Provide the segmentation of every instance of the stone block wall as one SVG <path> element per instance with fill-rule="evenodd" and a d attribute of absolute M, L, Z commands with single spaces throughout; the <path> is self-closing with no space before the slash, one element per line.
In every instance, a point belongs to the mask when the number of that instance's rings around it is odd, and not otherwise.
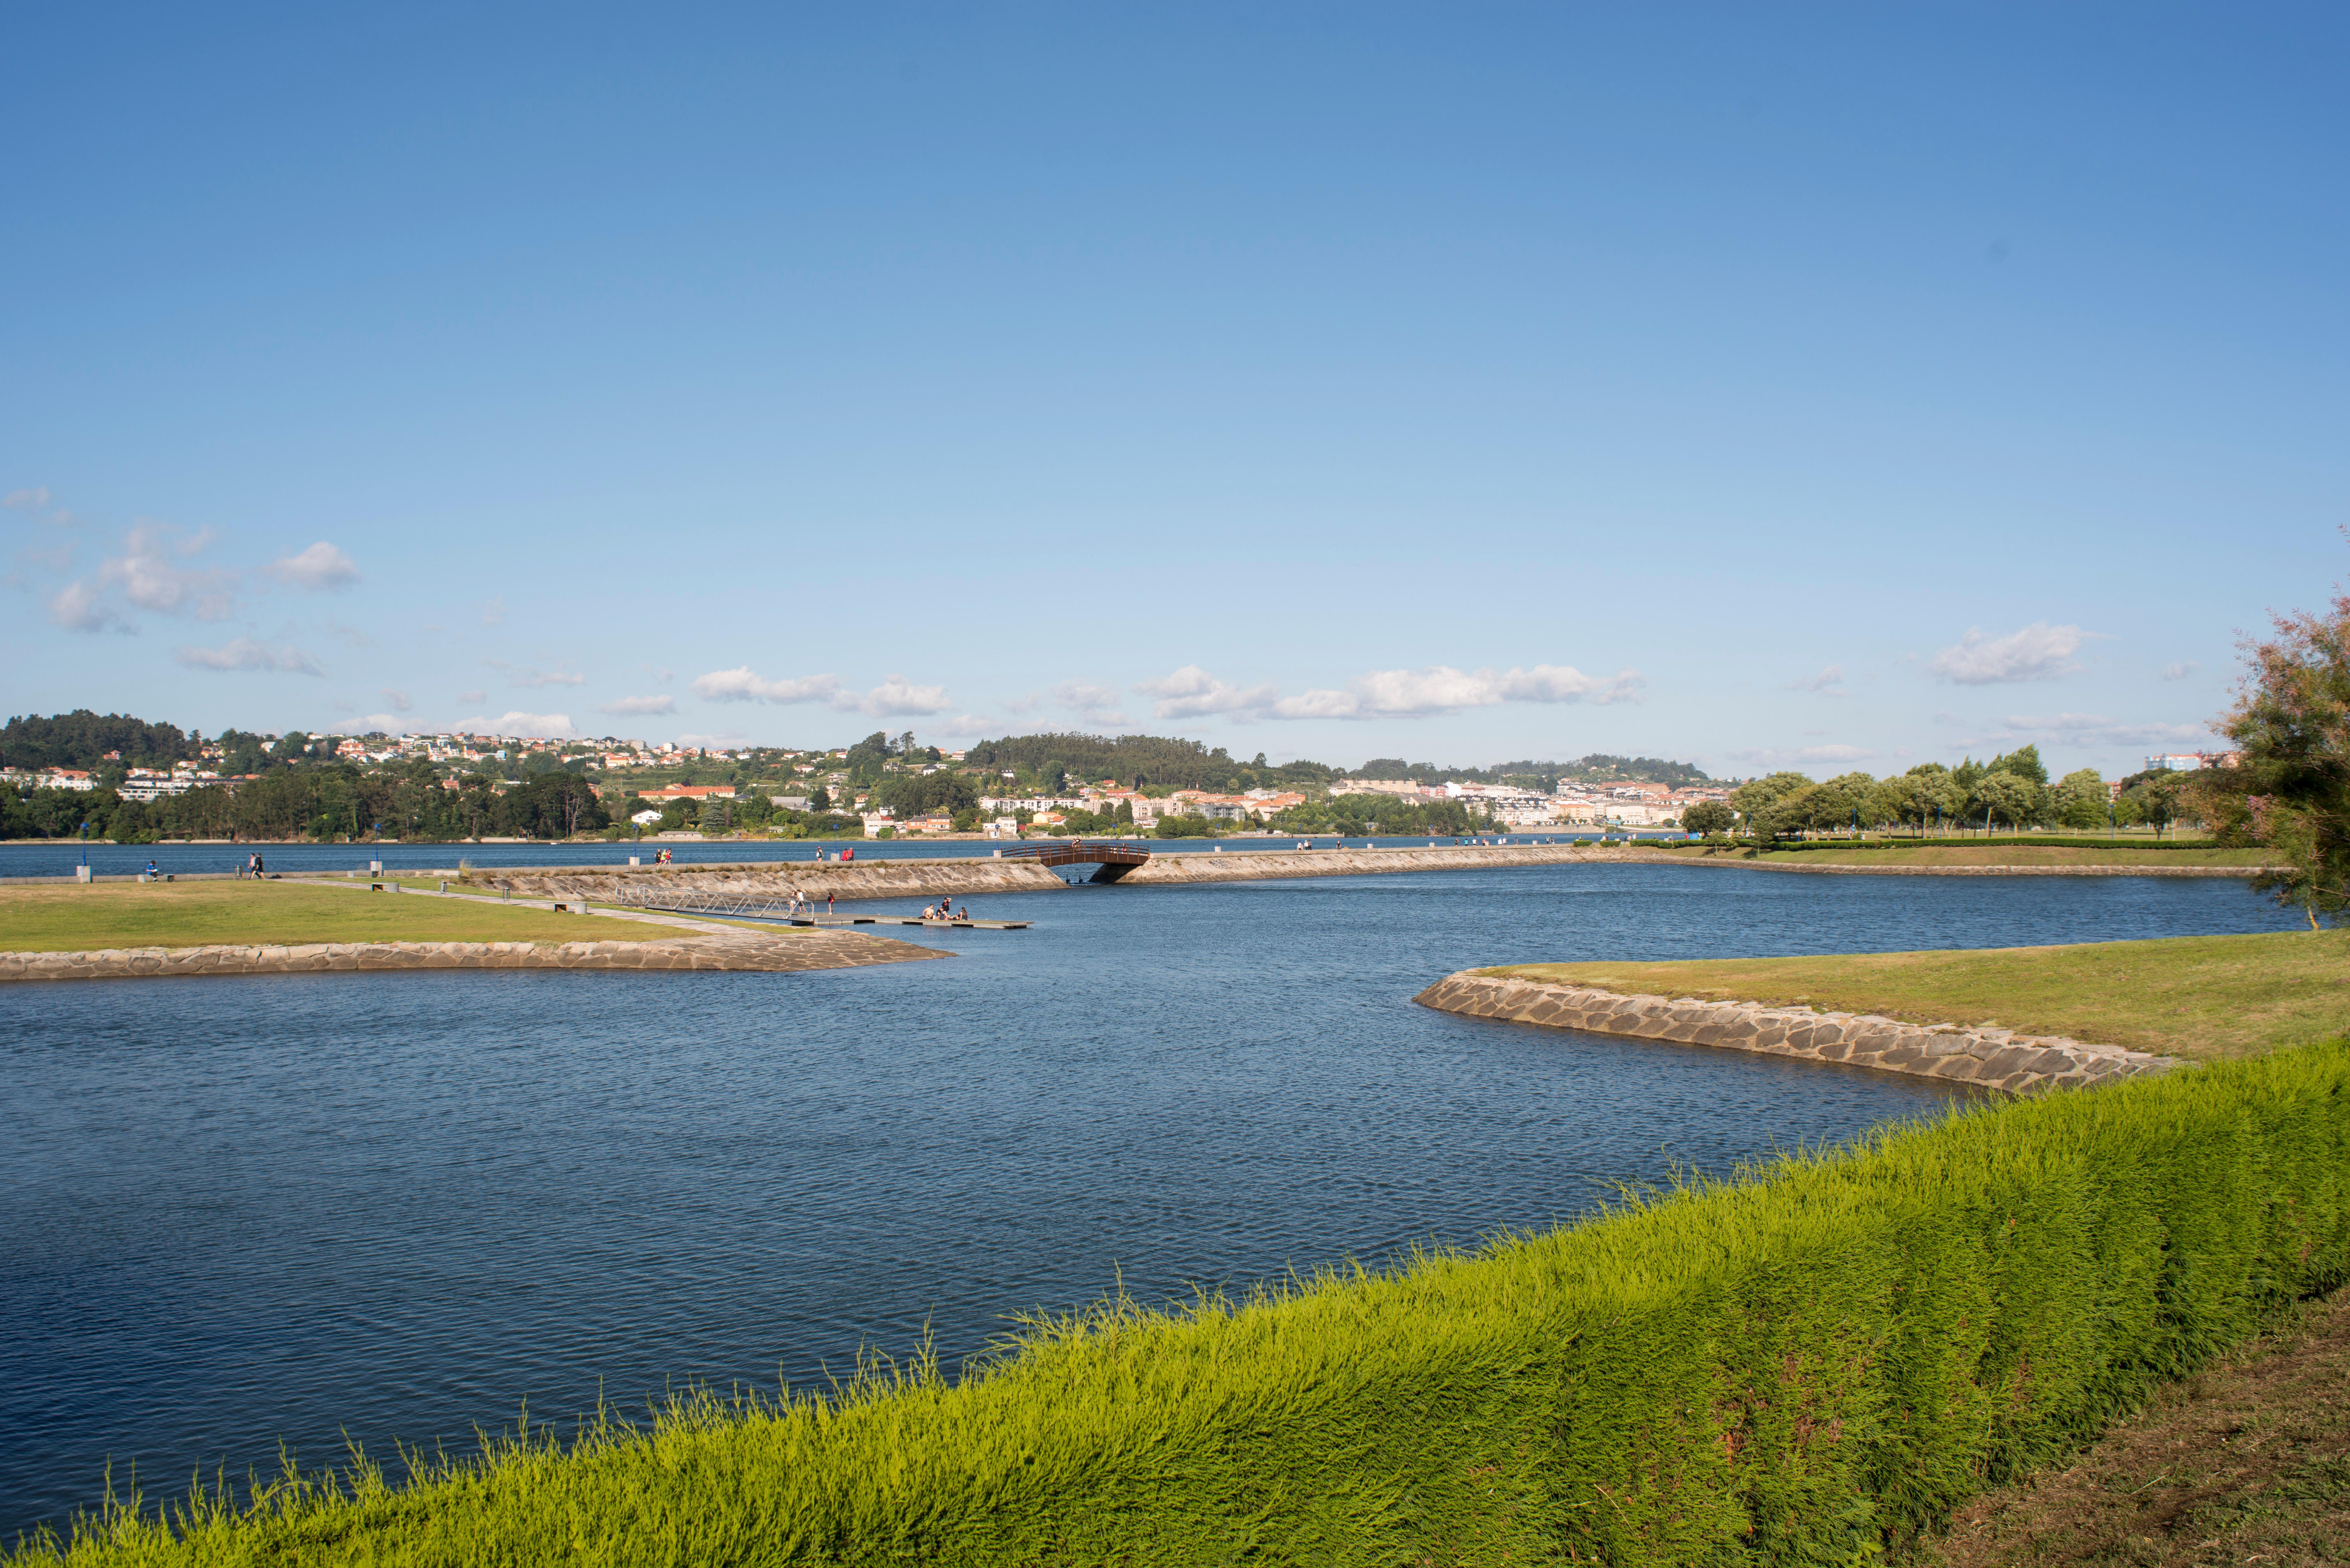
<path fill-rule="evenodd" d="M 1464 971 L 1430 986 L 1413 1000 L 1424 1005 L 1465 1015 L 1856 1065 L 1962 1082 L 2020 1095 L 2108 1082 L 2169 1070 L 2177 1059 L 2058 1037 L 2024 1035 L 2007 1029 L 1914 1024 L 1879 1016 L 1648 995 L 1632 995 Z"/>

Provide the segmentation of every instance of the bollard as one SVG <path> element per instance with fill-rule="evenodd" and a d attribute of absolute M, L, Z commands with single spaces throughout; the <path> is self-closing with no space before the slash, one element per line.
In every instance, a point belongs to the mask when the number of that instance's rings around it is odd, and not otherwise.
<path fill-rule="evenodd" d="M 448 890 L 448 884 L 445 880 L 442 880 L 439 885 L 439 892 L 445 894 Z"/>
<path fill-rule="evenodd" d="M 78 883 L 88 885 L 92 881 L 91 869 L 87 864 L 76 867 L 76 875 Z"/>
<path fill-rule="evenodd" d="M 382 863 L 380 858 L 371 858 L 369 867 L 369 873 L 371 877 L 380 877 L 382 873 Z"/>
<path fill-rule="evenodd" d="M 629 857 L 628 864 L 630 868 L 639 868 L 640 865 L 639 857 L 632 855 Z"/>

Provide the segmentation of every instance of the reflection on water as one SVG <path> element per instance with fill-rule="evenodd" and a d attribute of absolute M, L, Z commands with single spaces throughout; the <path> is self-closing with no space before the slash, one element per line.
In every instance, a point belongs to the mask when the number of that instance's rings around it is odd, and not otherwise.
<path fill-rule="evenodd" d="M 1947 1086 L 1866 1072 L 1463 1020 L 1408 1003 L 1428 981 L 1473 962 L 2025 943 L 2278 928 L 2286 922 L 2236 882 L 2134 879 L 1816 878 L 1675 868 L 1585 867 L 1035 895 L 972 901 L 980 916 L 1036 919 L 1034 930 L 928 936 L 957 961 L 808 975 L 452 973 L 109 982 L 0 990 L 0 1532 L 90 1500 L 108 1458 L 174 1491 L 196 1464 L 268 1467 L 281 1435 L 310 1461 L 337 1458 L 344 1428 L 380 1454 L 393 1439 L 463 1442 L 521 1407 L 559 1420 L 607 1396 L 626 1407 L 690 1380 L 766 1383 L 848 1365 L 860 1345 L 903 1352 L 930 1326 L 950 1356 L 981 1346 L 1016 1312 L 1083 1303 L 1122 1277 L 1145 1297 L 1183 1291 L 1574 1218 L 1612 1179 L 1737 1158 L 1934 1110 Z"/>

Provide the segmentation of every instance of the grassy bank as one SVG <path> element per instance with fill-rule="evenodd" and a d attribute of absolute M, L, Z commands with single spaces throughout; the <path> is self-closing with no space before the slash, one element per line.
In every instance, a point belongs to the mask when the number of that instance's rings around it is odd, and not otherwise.
<path fill-rule="evenodd" d="M 950 1384 L 925 1366 L 821 1399 L 678 1405 L 650 1436 L 605 1426 L 570 1446 L 525 1439 L 395 1484 L 367 1471 L 352 1489 L 285 1484 L 245 1511 L 203 1504 L 168 1528 L 131 1512 L 87 1526 L 66 1549 L 75 1563 L 1858 1563 L 1978 1491 L 2072 1452 L 2163 1378 L 2190 1371 L 2350 1268 L 2350 1044 L 2334 1043 L 2098 1091 L 1974 1110 L 1828 1155 L 1783 1159 L 1733 1185 L 1685 1189 L 1586 1224 L 1387 1273 L 1329 1276 L 1276 1297 L 1163 1316 L 1128 1307 L 1041 1328 L 985 1375 Z"/>
<path fill-rule="evenodd" d="M 1917 1023 L 1995 1023 L 2031 1033 L 2055 1034 L 2204 1061 L 2249 1055 L 2350 1032 L 2350 929 L 2028 948 L 1643 963 L 1596 962 L 1511 966 L 1485 971 L 1623 992 L 1751 1002 L 1877 1014 Z"/>
<path fill-rule="evenodd" d="M 2232 848 L 2159 843 L 2122 846 L 2003 843 L 1995 838 L 1970 841 L 1842 847 L 1821 846 L 1751 853 L 1742 849 L 1711 849 L 1701 845 L 1674 845 L 1656 852 L 1679 857 L 1726 857 L 1762 863 L 1815 866 L 1847 865 L 1880 867 L 2059 866 L 2257 867 L 2265 863 L 2269 853 L 2257 848 Z"/>
<path fill-rule="evenodd" d="M 675 929 L 644 923 L 473 902 L 323 888 L 288 881 L 182 882 L 0 887 L 0 950 L 55 952 L 140 947 L 188 947 L 210 944 L 290 945 L 319 942 L 645 940 L 676 937 Z"/>
<path fill-rule="evenodd" d="M 2072 1463 L 1972 1501 L 1958 1511 L 1945 1538 L 1923 1543 L 1911 1556 L 1916 1568 L 2003 1568 L 2018 1563 L 2128 1564 L 2130 1568 L 2199 1568 L 2217 1563 L 2314 1568 L 2350 1556 L 2350 1290 L 2292 1314 L 2274 1329 L 2188 1378 L 2167 1386 Z"/>

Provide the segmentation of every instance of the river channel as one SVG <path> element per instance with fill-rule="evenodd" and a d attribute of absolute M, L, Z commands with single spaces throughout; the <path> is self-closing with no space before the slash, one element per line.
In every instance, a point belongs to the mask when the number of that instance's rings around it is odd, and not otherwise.
<path fill-rule="evenodd" d="M 281 1439 L 308 1465 L 339 1459 L 345 1433 L 387 1459 L 394 1441 L 461 1446 L 520 1412 L 565 1424 L 602 1397 L 626 1411 L 689 1384 L 774 1386 L 849 1367 L 861 1346 L 902 1355 L 929 1329 L 951 1362 L 1003 1333 L 1016 1313 L 1083 1305 L 1115 1284 L 1150 1301 L 1361 1259 L 1575 1220 L 1617 1181 L 1708 1168 L 1939 1111 L 1947 1085 L 1856 1070 L 1466 1020 L 1409 1004 L 1423 984 L 1477 962 L 1991 946 L 2290 928 L 2291 919 L 2231 879 L 1809 877 L 1617 864 L 1152 888 L 1105 888 L 974 901 L 974 913 L 1035 926 L 930 938 L 958 960 L 813 974 L 443 972 L 94 982 L 0 987 L 0 1540 L 96 1500 L 108 1461 L 155 1497 L 184 1489 L 192 1469 L 270 1470 Z"/>

